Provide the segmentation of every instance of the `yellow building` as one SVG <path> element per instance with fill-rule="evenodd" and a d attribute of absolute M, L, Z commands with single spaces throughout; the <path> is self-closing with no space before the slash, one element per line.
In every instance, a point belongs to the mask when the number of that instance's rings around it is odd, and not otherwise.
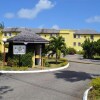
<path fill-rule="evenodd" d="M 13 37 L 19 33 L 21 32 L 18 30 L 17 29 L 19 28 L 6 28 L 4 29 L 0 29 L 0 52 L 3 52 L 4 50 L 4 39 L 7 39 Z M 6 47 L 6 53 L 8 50 Z M 7 46 L 7 44 L 5 45 Z"/>
<path fill-rule="evenodd" d="M 88 38 L 92 41 L 98 41 L 96 40 L 100 39 L 100 33 L 97 32 L 93 30 L 60 30 L 60 36 L 62 36 L 66 39 L 65 40 L 67 47 L 72 47 L 78 51 L 81 51 L 82 49 L 81 44 L 86 40 L 84 39 Z"/>
<path fill-rule="evenodd" d="M 92 41 L 98 41 L 96 40 L 100 39 L 100 33 L 97 32 L 93 30 L 73 30 L 63 29 L 59 30 L 53 29 L 40 29 L 24 28 L 5 28 L 2 30 L 0 30 L 0 52 L 3 52 L 3 39 L 5 38 L 7 38 L 5 39 L 10 38 L 16 35 L 22 31 L 24 32 L 25 31 L 30 31 L 34 33 L 32 34 L 36 33 L 40 36 L 45 39 L 50 40 L 50 37 L 55 36 L 61 36 L 65 38 L 65 42 L 67 47 L 71 47 L 76 49 L 77 51 L 81 51 L 82 49 L 81 45 L 84 41 L 87 37 L 88 38 Z"/>
<path fill-rule="evenodd" d="M 50 40 L 50 37 L 53 36 L 62 36 L 65 40 L 66 45 L 67 47 L 71 47 L 77 50 L 78 51 L 82 51 L 82 49 L 81 44 L 86 40 L 84 39 L 88 38 L 92 41 L 98 41 L 96 40 L 100 39 L 100 33 L 99 33 L 94 30 L 84 30 L 86 29 L 82 30 L 71 30 L 63 29 L 59 30 L 49 29 L 42 29 L 42 32 L 38 33 L 40 36 L 48 40 Z"/>

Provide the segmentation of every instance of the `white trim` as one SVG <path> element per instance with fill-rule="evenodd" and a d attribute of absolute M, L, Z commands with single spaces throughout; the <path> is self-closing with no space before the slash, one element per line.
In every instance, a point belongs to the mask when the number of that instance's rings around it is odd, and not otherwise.
<path fill-rule="evenodd" d="M 88 92 L 92 89 L 92 85 L 90 88 L 85 91 L 83 96 L 83 100 L 88 100 Z"/>
<path fill-rule="evenodd" d="M 0 71 L 0 73 L 38 73 L 47 72 L 51 72 L 55 71 L 62 70 L 69 67 L 69 62 L 68 64 L 62 67 L 58 68 L 48 69 L 44 70 L 40 70 L 28 71 L 2 71 L 4 70 Z"/>

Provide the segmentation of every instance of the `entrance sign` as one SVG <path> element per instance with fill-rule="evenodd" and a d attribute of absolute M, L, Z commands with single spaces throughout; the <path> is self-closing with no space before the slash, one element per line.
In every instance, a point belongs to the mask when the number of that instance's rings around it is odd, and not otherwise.
<path fill-rule="evenodd" d="M 17 55 L 20 54 L 25 54 L 26 52 L 26 46 L 24 45 L 13 45 L 13 54 Z"/>

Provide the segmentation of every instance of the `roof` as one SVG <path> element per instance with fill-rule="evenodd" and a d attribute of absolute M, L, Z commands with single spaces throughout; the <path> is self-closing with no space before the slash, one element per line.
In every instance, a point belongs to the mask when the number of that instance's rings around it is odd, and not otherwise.
<path fill-rule="evenodd" d="M 41 33 L 59 33 L 59 30 L 53 29 L 43 29 L 42 28 Z"/>
<path fill-rule="evenodd" d="M 94 30 L 86 29 L 83 29 L 79 30 L 74 30 L 75 33 L 73 34 L 100 34 L 100 33 Z"/>
<path fill-rule="evenodd" d="M 33 28 L 25 28 L 21 27 L 23 28 L 19 27 L 21 28 L 5 28 L 4 27 L 3 32 L 18 32 L 25 31 L 23 32 L 27 31 L 37 33 L 59 33 L 59 30 L 53 29 L 45 29 Z"/>
<path fill-rule="evenodd" d="M 4 27 L 3 32 L 20 32 L 22 31 L 17 29 L 19 28 L 5 28 Z"/>
<path fill-rule="evenodd" d="M 7 39 L 7 42 L 22 43 L 26 42 L 31 43 L 48 43 L 50 42 L 42 38 L 38 35 L 32 32 L 26 31 L 22 31 L 21 33 L 11 38 Z"/>

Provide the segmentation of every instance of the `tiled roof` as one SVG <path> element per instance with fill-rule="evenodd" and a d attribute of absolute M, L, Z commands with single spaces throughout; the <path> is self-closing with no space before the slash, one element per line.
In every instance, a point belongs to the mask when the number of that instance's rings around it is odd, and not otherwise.
<path fill-rule="evenodd" d="M 59 33 L 59 30 L 53 29 L 45 29 L 33 28 L 5 28 L 4 27 L 3 32 L 13 32 L 17 31 L 18 32 L 23 31 L 27 31 L 37 33 Z"/>
<path fill-rule="evenodd" d="M 94 30 L 86 29 L 83 29 L 79 30 L 74 30 L 75 33 L 73 34 L 100 34 L 100 33 Z"/>
<path fill-rule="evenodd" d="M 50 42 L 42 38 L 38 35 L 32 32 L 26 31 L 22 31 L 21 33 L 11 38 L 7 39 L 7 42 L 22 43 L 24 42 L 35 43 L 48 43 Z"/>

